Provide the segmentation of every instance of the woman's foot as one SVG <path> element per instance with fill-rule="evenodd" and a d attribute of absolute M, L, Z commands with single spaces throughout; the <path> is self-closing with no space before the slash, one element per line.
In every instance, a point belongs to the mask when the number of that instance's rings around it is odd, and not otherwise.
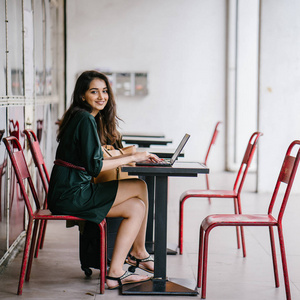
<path fill-rule="evenodd" d="M 120 277 L 114 276 L 106 276 L 106 282 L 108 289 L 116 289 L 121 287 L 124 285 L 132 283 L 144 282 L 149 280 L 152 278 L 150 277 L 145 275 L 141 275 L 137 274 L 127 271 L 125 271 L 125 273 L 121 276 Z M 114 283 L 118 282 L 117 283 L 117 284 Z"/>
<path fill-rule="evenodd" d="M 154 261 L 152 257 L 147 253 L 147 254 L 148 255 L 143 258 L 137 257 L 133 255 L 130 253 L 127 258 L 126 261 L 126 263 L 130 264 L 132 266 L 128 269 L 133 272 L 134 272 L 136 268 L 139 268 L 150 273 L 154 273 Z"/>

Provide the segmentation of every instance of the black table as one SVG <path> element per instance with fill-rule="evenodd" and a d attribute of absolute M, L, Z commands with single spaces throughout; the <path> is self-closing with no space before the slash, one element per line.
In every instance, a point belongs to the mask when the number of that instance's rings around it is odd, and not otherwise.
<path fill-rule="evenodd" d="M 142 179 L 147 183 L 148 191 L 148 201 L 149 205 L 148 210 L 148 218 L 146 236 L 146 249 L 149 254 L 154 254 L 154 239 L 153 241 L 154 233 L 153 235 L 154 224 L 153 220 L 154 216 L 154 202 L 155 194 L 154 196 L 155 186 L 155 177 L 151 176 L 138 176 Z M 139 146 L 138 151 L 147 151 L 155 154 L 162 158 L 167 158 L 167 159 L 172 157 L 175 150 L 176 149 L 162 148 L 140 148 Z M 167 254 L 170 255 L 177 255 L 177 250 L 175 249 L 171 249 L 169 246 L 167 249 Z M 179 155 L 179 157 L 184 157 L 184 153 L 182 151 Z"/>
<path fill-rule="evenodd" d="M 122 166 L 122 171 L 127 172 L 131 175 L 145 176 L 146 178 L 151 177 L 155 179 L 155 232 L 154 251 L 155 255 L 154 268 L 154 276 L 152 280 L 147 282 L 122 286 L 122 294 L 129 295 L 151 295 L 195 295 L 199 294 L 196 290 L 192 290 L 168 280 L 166 273 L 167 245 L 167 210 L 168 188 L 168 176 L 191 177 L 195 177 L 200 173 L 205 174 L 209 173 L 209 169 L 201 163 L 176 162 L 172 167 L 162 167 L 130 166 Z"/>
<path fill-rule="evenodd" d="M 127 144 L 136 144 L 140 147 L 149 147 L 152 145 L 166 145 L 173 142 L 172 141 L 172 140 L 164 138 L 152 137 L 143 137 L 139 136 L 135 137 L 127 136 L 123 136 L 121 140 Z"/>
<path fill-rule="evenodd" d="M 138 146 L 137 151 L 141 152 L 146 151 L 155 154 L 161 158 L 171 158 L 173 155 L 175 151 L 175 149 L 173 149 L 166 147 L 156 148 L 156 147 L 151 148 L 139 147 Z M 184 157 L 184 152 L 181 152 L 179 155 L 179 157 Z"/>
<path fill-rule="evenodd" d="M 148 210 L 148 218 L 146 236 L 146 250 L 147 250 L 149 254 L 154 254 L 154 240 L 153 242 L 154 233 L 153 235 L 154 224 L 153 220 L 154 216 L 154 202 L 155 194 L 154 196 L 155 186 L 155 177 L 151 176 L 140 176 L 138 177 L 142 179 L 147 183 L 148 191 L 148 201 L 149 205 Z M 172 157 L 175 150 L 176 149 L 162 148 L 138 148 L 138 151 L 147 151 L 155 154 L 162 158 L 170 158 Z M 176 249 L 172 249 L 168 247 L 167 250 L 167 254 L 170 255 L 177 255 L 177 251 Z M 182 151 L 179 156 L 180 157 L 184 157 L 184 153 Z"/>

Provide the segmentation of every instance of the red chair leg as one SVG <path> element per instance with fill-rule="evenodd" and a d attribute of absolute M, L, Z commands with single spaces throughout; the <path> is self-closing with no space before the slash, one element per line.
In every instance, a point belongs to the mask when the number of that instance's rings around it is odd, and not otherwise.
<path fill-rule="evenodd" d="M 31 270 L 33 259 L 33 258 L 35 247 L 36 238 L 39 225 L 39 220 L 35 220 L 33 228 L 33 231 L 31 240 L 31 244 L 28 261 L 26 274 L 25 281 L 29 281 L 30 277 Z"/>
<path fill-rule="evenodd" d="M 104 294 L 105 289 L 106 269 L 107 262 L 106 259 L 106 247 L 107 249 L 106 242 L 106 224 L 105 220 L 99 224 L 100 232 L 100 294 Z"/>
<path fill-rule="evenodd" d="M 275 286 L 278 287 L 279 287 L 280 283 L 279 285 L 278 267 L 276 255 L 276 250 L 275 246 L 274 233 L 272 225 L 271 227 L 270 225 L 269 230 L 270 238 L 271 248 L 273 263 L 274 274 L 275 282 Z"/>
<path fill-rule="evenodd" d="M 243 253 L 243 257 L 246 257 L 246 247 L 244 233 L 244 227 L 242 226 L 240 226 L 240 230 L 241 240 Z"/>
<path fill-rule="evenodd" d="M 208 174 L 205 174 L 206 182 L 207 191 L 208 190 L 210 190 L 209 179 L 209 178 Z M 209 204 L 211 204 L 211 198 L 208 198 Z"/>
<path fill-rule="evenodd" d="M 44 220 L 44 225 L 42 234 L 41 243 L 39 249 L 42 249 L 44 244 L 45 236 L 46 229 L 47 225 L 47 220 Z"/>
<path fill-rule="evenodd" d="M 240 227 L 238 226 L 236 226 L 236 230 L 237 242 L 237 248 L 240 249 Z"/>
<path fill-rule="evenodd" d="M 28 225 L 27 231 L 25 244 L 22 262 L 20 275 L 19 280 L 18 290 L 17 294 L 20 295 L 22 295 L 23 287 L 25 276 L 26 268 L 28 259 L 29 249 L 31 237 L 32 230 L 33 220 L 29 220 Z"/>
<path fill-rule="evenodd" d="M 38 259 L 39 249 L 41 249 L 41 244 L 43 232 L 44 230 L 45 220 L 42 220 L 40 223 L 39 231 L 37 241 L 35 252 L 35 253 L 34 257 Z"/>
<path fill-rule="evenodd" d="M 179 241 L 178 239 L 179 254 L 182 254 L 183 252 L 183 223 L 184 207 L 184 203 L 186 199 L 182 199 L 180 202 L 179 217 Z"/>
<path fill-rule="evenodd" d="M 282 263 L 284 279 L 286 292 L 286 298 L 287 300 L 291 300 L 291 294 L 290 289 L 288 272 L 287 265 L 286 254 L 285 250 L 283 234 L 281 226 L 281 224 L 278 224 L 278 233 L 280 246 Z"/>
<path fill-rule="evenodd" d="M 244 232 L 244 228 L 241 226 L 240 228 L 241 240 L 243 252 L 243 257 L 246 257 L 246 246 Z M 238 195 L 236 202 L 237 200 L 237 209 L 239 214 L 242 214 L 241 201 L 239 196 Z"/>
<path fill-rule="evenodd" d="M 207 270 L 208 252 L 208 241 L 210 229 L 209 229 L 204 233 L 203 250 L 203 262 L 202 279 L 202 285 L 201 294 L 201 298 L 204 299 L 206 298 L 206 290 L 207 274 Z"/>
<path fill-rule="evenodd" d="M 237 242 L 237 248 L 240 249 L 240 239 L 239 226 L 236 226 L 236 230 Z M 238 199 L 234 198 L 234 213 L 237 214 L 238 214 L 239 210 L 238 209 L 238 205 L 237 200 Z"/>
<path fill-rule="evenodd" d="M 201 286 L 202 275 L 203 259 L 203 229 L 201 225 L 200 229 L 199 240 L 199 245 L 198 262 L 198 270 L 197 283 L 197 287 L 200 288 Z"/>
<path fill-rule="evenodd" d="M 108 267 L 107 264 L 108 260 L 107 247 L 107 222 L 105 222 L 105 260 L 106 264 L 105 273 L 105 277 L 107 274 Z"/>

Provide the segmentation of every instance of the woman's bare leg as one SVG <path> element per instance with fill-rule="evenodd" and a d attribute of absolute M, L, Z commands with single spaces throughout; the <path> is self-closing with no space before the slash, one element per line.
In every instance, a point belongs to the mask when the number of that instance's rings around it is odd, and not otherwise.
<path fill-rule="evenodd" d="M 134 195 L 138 198 L 142 200 L 145 206 L 145 212 L 142 224 L 141 223 L 140 229 L 135 240 L 132 245 L 131 254 L 137 258 L 142 259 L 148 257 L 149 255 L 145 247 L 145 241 L 147 224 L 148 214 L 148 192 L 147 187 L 145 182 L 141 180 L 135 180 L 132 179 L 124 181 L 124 180 L 119 182 L 119 186 L 118 193 L 115 201 L 122 201 L 118 199 L 118 194 L 121 195 L 120 199 L 128 197 L 128 193 L 130 195 Z M 141 263 L 150 269 L 154 270 L 154 262 Z"/>
<path fill-rule="evenodd" d="M 139 186 L 141 190 L 139 196 L 140 196 L 145 205 L 145 213 L 142 224 L 141 223 L 140 229 L 135 240 L 132 245 L 131 254 L 135 257 L 141 259 L 147 258 L 149 255 L 145 247 L 145 241 L 147 225 L 148 215 L 148 193 L 147 188 L 145 183 L 143 181 L 143 185 Z M 154 263 L 152 262 L 147 262 L 143 263 L 139 263 L 143 265 L 144 265 L 151 270 L 154 270 Z"/>
<path fill-rule="evenodd" d="M 144 258 L 148 256 L 148 254 L 145 248 L 145 238 L 148 210 L 148 204 L 147 189 L 145 183 L 140 180 L 127 180 L 125 181 L 120 181 L 118 190 L 115 201 L 107 216 L 110 217 L 123 217 L 123 220 L 120 225 L 116 239 L 111 263 L 109 272 L 109 276 L 116 277 L 120 277 L 124 272 L 122 268 L 126 257 L 132 245 L 132 255 L 138 258 Z M 145 276 L 131 275 L 136 279 L 128 278 L 128 280 L 142 280 L 148 278 Z M 153 269 L 153 262 L 148 262 L 149 266 L 146 267 Z M 111 286 L 112 282 L 107 279 L 107 283 Z"/>
<path fill-rule="evenodd" d="M 148 194 L 147 187 L 145 182 L 141 180 L 129 179 L 131 180 L 123 180 L 119 182 L 119 186 L 115 201 L 112 207 L 114 207 L 123 202 L 129 199 L 134 198 L 138 198 L 144 203 L 145 207 L 145 212 L 143 216 L 143 221 L 140 227 L 139 233 L 138 233 L 136 238 L 133 244 L 133 251 L 139 252 L 143 248 L 145 252 L 145 239 L 147 223 L 148 211 Z"/>

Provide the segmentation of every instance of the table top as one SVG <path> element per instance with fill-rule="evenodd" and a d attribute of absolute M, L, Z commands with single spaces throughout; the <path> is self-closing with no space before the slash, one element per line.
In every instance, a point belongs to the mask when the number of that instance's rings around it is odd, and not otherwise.
<path fill-rule="evenodd" d="M 172 143 L 172 140 L 170 139 L 155 137 L 143 137 L 139 136 L 135 137 L 129 136 L 123 136 L 121 140 L 127 143 L 134 143 L 138 144 L 142 142 L 143 143 L 147 143 L 161 145 L 165 145 L 169 143 Z"/>
<path fill-rule="evenodd" d="M 140 147 L 149 147 L 152 145 L 167 145 L 168 143 L 172 143 L 172 140 L 164 138 L 146 137 L 130 137 L 124 136 L 126 137 L 122 137 L 122 141 L 126 143 L 127 144 L 136 144 Z"/>
<path fill-rule="evenodd" d="M 209 174 L 209 169 L 204 164 L 197 162 L 190 162 L 176 161 L 172 167 L 154 166 L 130 166 L 126 165 L 122 166 L 122 171 L 127 172 L 131 175 L 157 176 L 178 176 L 182 177 L 186 176 L 191 177 L 196 177 L 199 173 L 205 174 Z"/>
<path fill-rule="evenodd" d="M 151 133 L 147 132 L 149 133 L 143 132 L 145 133 L 141 132 L 123 132 L 121 133 L 123 137 L 141 137 L 158 138 L 165 138 L 165 135 L 162 133 Z"/>
<path fill-rule="evenodd" d="M 175 148 L 168 148 L 164 147 L 160 148 L 152 147 L 154 148 L 144 147 L 139 147 L 138 146 L 137 151 L 142 152 L 146 151 L 157 155 L 158 156 L 162 158 L 171 158 L 173 155 L 175 151 Z M 182 151 L 179 155 L 179 157 L 184 157 L 184 151 Z"/>

